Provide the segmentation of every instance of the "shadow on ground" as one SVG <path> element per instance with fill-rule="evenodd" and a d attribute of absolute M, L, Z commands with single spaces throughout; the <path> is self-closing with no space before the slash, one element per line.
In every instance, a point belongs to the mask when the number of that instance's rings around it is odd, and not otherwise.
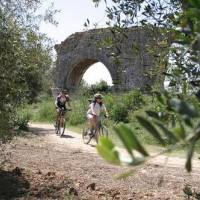
<path fill-rule="evenodd" d="M 15 170 L 10 171 L 0 170 L 0 199 L 12 199 L 21 197 L 25 195 L 30 186 L 29 182 L 22 176 L 22 170 L 18 168 L 13 169 Z"/>
<path fill-rule="evenodd" d="M 72 138 L 70 139 L 76 138 L 70 135 L 62 135 L 61 138 L 68 138 L 66 139 Z"/>
<path fill-rule="evenodd" d="M 56 175 L 56 173 L 51 171 L 44 173 L 40 171 L 40 170 L 36 172 L 24 170 L 24 169 L 16 167 L 15 169 L 9 171 L 5 170 L 0 170 L 0 200 L 7 200 L 16 199 L 20 200 L 29 199 L 74 199 L 74 200 L 78 199 L 78 191 L 74 187 L 72 181 L 62 175 Z"/>
<path fill-rule="evenodd" d="M 48 128 L 28 127 L 28 130 L 26 131 L 18 131 L 14 134 L 20 137 L 24 137 L 39 136 L 44 136 L 48 134 L 55 134 L 54 128 L 52 127 L 53 128 Z"/>

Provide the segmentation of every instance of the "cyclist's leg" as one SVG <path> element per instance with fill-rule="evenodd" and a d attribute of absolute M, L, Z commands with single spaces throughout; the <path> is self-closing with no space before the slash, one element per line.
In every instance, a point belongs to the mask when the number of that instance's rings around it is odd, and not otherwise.
<path fill-rule="evenodd" d="M 60 110 L 58 110 L 57 115 L 55 128 L 56 132 L 56 134 L 60 134 L 60 129 L 61 121 L 61 117 Z"/>
<path fill-rule="evenodd" d="M 59 126 L 58 125 L 59 118 L 60 116 L 60 112 L 59 108 L 56 108 L 56 113 L 55 114 L 56 116 L 55 127 Z"/>
<path fill-rule="evenodd" d="M 57 110 L 57 115 L 58 113 L 57 118 L 57 126 L 59 122 L 60 127 L 61 126 L 65 125 L 63 124 L 63 120 L 65 123 L 66 112 L 66 108 L 64 107 L 59 107 Z M 64 113 L 63 115 L 63 108 L 65 112 Z"/>
<path fill-rule="evenodd" d="M 95 139 L 97 144 L 98 144 L 100 133 L 100 128 L 99 117 L 97 117 L 95 123 Z"/>
<path fill-rule="evenodd" d="M 65 119 L 64 115 L 61 115 L 60 120 L 60 136 L 64 136 L 63 135 L 65 131 Z"/>
<path fill-rule="evenodd" d="M 64 128 L 65 124 L 67 115 L 66 112 L 65 112 L 62 117 L 62 125 Z"/>
<path fill-rule="evenodd" d="M 100 121 L 101 123 L 99 115 L 96 120 L 96 127 L 95 125 L 96 134 L 100 135 L 98 134 L 100 134 L 99 128 L 100 130 Z"/>

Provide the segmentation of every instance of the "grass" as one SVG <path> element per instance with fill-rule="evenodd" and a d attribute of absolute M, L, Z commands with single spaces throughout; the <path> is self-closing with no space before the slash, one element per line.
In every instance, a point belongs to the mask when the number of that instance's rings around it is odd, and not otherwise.
<path fill-rule="evenodd" d="M 81 134 L 83 129 L 85 125 L 86 124 L 80 124 L 76 126 L 69 125 L 69 123 L 67 123 L 67 129 L 69 129 L 71 131 Z"/>
<path fill-rule="evenodd" d="M 29 117 L 30 115 L 30 121 L 34 122 L 38 122 L 42 123 L 46 122 L 51 123 L 55 121 L 55 113 L 56 115 L 55 108 L 53 98 L 49 98 L 40 102 L 31 104 L 32 105 L 26 105 L 20 108 L 18 112 L 19 112 L 19 115 L 25 114 L 26 113 Z"/>

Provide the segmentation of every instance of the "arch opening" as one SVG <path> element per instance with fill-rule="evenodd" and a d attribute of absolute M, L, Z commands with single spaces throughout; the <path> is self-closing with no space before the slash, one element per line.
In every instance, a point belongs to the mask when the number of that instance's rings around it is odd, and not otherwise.
<path fill-rule="evenodd" d="M 83 80 L 89 85 L 95 84 L 101 82 L 99 81 L 104 81 L 110 86 L 114 85 L 113 84 L 112 78 L 110 73 L 106 66 L 102 63 L 101 62 L 97 62 L 95 63 L 88 68 L 83 75 L 82 80 Z"/>
<path fill-rule="evenodd" d="M 113 84 L 112 74 L 111 74 L 109 70 L 103 63 L 98 61 L 99 60 L 91 59 L 85 59 L 81 61 L 72 66 L 72 69 L 68 76 L 67 78 L 66 76 L 66 86 L 73 90 L 78 88 L 82 80 L 88 84 L 89 85 L 95 84 L 101 82 L 99 81 L 104 81 L 110 86 L 114 85 Z"/>

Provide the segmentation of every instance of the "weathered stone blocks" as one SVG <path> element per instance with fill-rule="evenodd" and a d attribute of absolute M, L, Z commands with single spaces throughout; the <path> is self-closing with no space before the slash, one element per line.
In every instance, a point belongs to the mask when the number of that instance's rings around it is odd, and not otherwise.
<path fill-rule="evenodd" d="M 89 30 L 90 31 L 76 33 L 70 36 L 60 44 L 54 46 L 57 52 L 57 56 L 56 67 L 54 77 L 55 83 L 55 87 L 60 88 L 67 88 L 74 91 L 78 87 L 84 73 L 91 65 L 97 62 L 102 62 L 107 68 L 111 75 L 115 89 L 120 90 L 128 90 L 134 88 L 144 88 L 152 85 L 156 82 L 156 77 L 151 77 L 146 75 L 148 72 L 156 67 L 154 58 L 148 50 L 149 46 L 155 45 L 155 34 L 153 34 L 151 30 L 139 27 L 135 27 L 124 30 L 125 36 L 119 34 L 114 36 L 111 32 L 109 28 Z M 115 46 L 102 45 L 103 41 L 107 40 L 112 39 L 116 41 Z M 117 62 L 113 54 L 117 56 Z"/>

